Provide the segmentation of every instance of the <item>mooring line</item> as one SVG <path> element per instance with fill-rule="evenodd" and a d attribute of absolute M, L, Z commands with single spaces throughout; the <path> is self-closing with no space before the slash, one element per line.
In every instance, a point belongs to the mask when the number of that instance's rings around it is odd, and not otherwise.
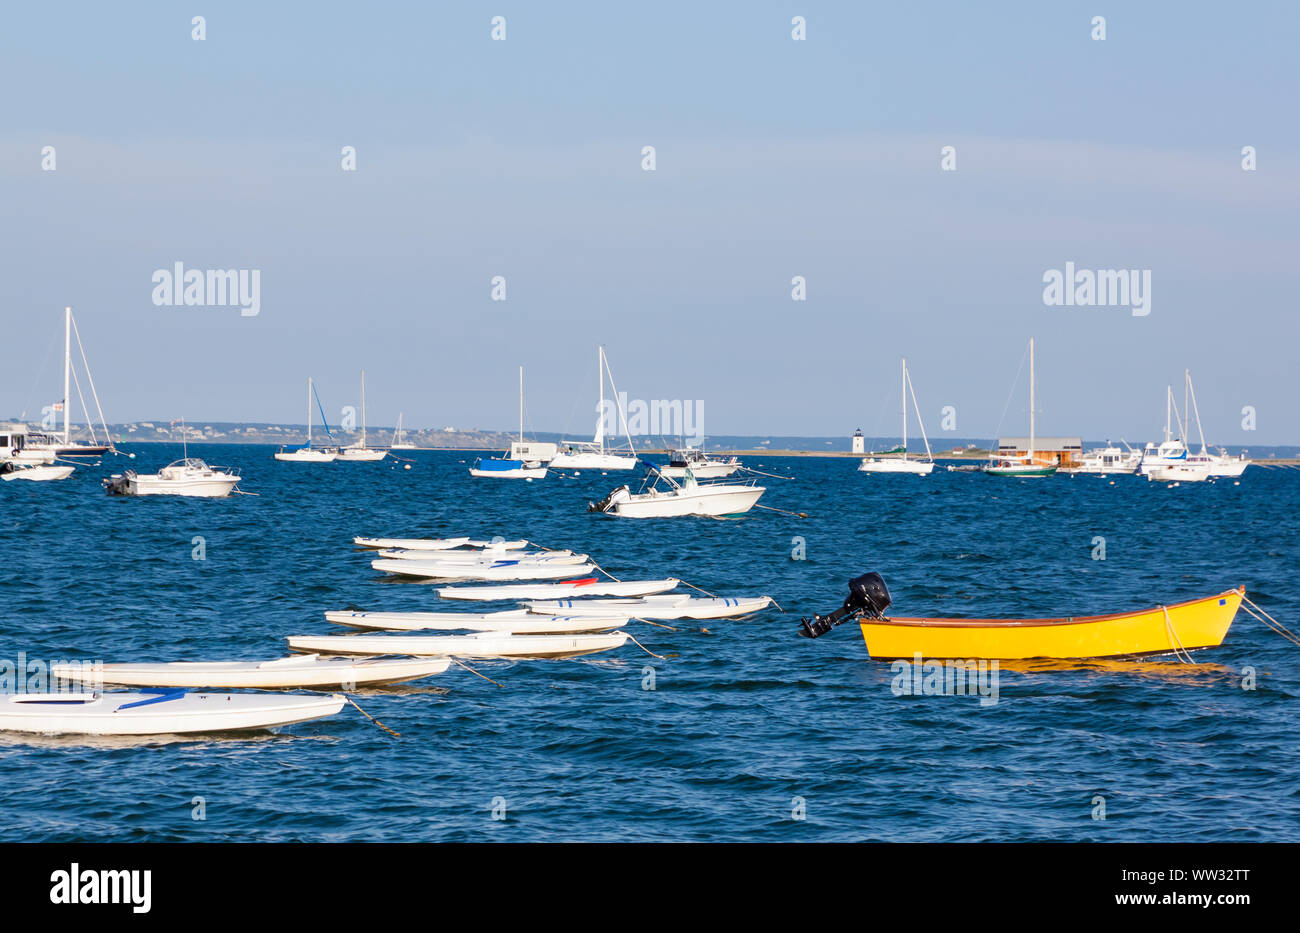
<path fill-rule="evenodd" d="M 1197 664 L 1182 645 L 1172 625 L 1167 607 L 1161 605 L 1167 629 L 1171 639 L 1171 647 L 1176 644 L 1177 646 L 1174 651 L 1175 656 L 1183 663 Z M 1182 655 L 1178 654 L 1181 649 Z"/>
<path fill-rule="evenodd" d="M 363 709 L 349 696 L 344 692 L 341 696 L 364 716 L 369 719 L 380 728 L 395 737 L 401 737 L 399 733 L 380 722 Z"/>
<path fill-rule="evenodd" d="M 648 654 L 658 659 L 667 660 L 668 658 L 662 655 L 657 654 L 651 651 L 643 645 L 633 636 L 629 633 L 623 632 L 630 640 Z"/>
<path fill-rule="evenodd" d="M 1242 600 L 1248 614 L 1262 622 L 1273 631 L 1300 647 L 1300 637 L 1288 629 L 1255 603 L 1243 594 Z"/>
<path fill-rule="evenodd" d="M 504 689 L 504 685 L 481 673 L 458 659 L 454 657 L 449 657 L 449 660 L 470 672 L 492 683 L 500 688 Z"/>

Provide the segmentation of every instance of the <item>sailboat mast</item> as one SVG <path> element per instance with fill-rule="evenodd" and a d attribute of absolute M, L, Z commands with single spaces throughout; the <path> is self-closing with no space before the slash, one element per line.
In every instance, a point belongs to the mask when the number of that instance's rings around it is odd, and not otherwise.
<path fill-rule="evenodd" d="M 1029 456 L 1031 467 L 1035 461 L 1035 371 L 1034 348 L 1034 339 L 1030 337 L 1030 413 L 1029 424 L 1030 428 L 1029 447 Z"/>
<path fill-rule="evenodd" d="M 903 358 L 901 364 L 901 388 L 900 392 L 901 400 L 902 428 L 902 459 L 907 460 L 907 371 L 905 358 Z"/>
<path fill-rule="evenodd" d="M 63 401 L 64 419 L 63 442 L 67 446 L 70 442 L 70 363 L 71 309 L 69 305 L 65 309 L 65 356 Z"/>
<path fill-rule="evenodd" d="M 604 396 L 603 392 L 604 380 L 605 358 L 603 345 L 598 345 L 598 370 L 599 392 L 599 417 L 603 423 L 604 411 Z M 600 453 L 604 454 L 606 450 L 604 431 L 599 431 L 600 437 Z"/>
<path fill-rule="evenodd" d="M 366 413 L 365 390 L 365 374 L 364 369 L 361 372 L 361 391 L 362 413 L 362 447 L 365 448 L 367 439 L 366 434 Z"/>
<path fill-rule="evenodd" d="M 519 366 L 519 404 L 520 426 L 519 440 L 522 445 L 524 438 L 523 426 L 524 422 L 523 391 L 523 367 Z"/>
<path fill-rule="evenodd" d="M 312 398 L 312 380 L 310 376 L 307 385 L 307 446 L 311 448 L 312 436 L 311 406 Z"/>
<path fill-rule="evenodd" d="M 1172 386 L 1167 386 L 1166 422 L 1164 432 L 1164 438 L 1167 443 L 1171 439 L 1172 395 Z"/>

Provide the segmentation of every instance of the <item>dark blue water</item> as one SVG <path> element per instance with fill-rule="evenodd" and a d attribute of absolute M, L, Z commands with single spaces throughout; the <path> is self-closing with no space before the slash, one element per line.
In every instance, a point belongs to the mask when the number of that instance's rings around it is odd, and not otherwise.
<path fill-rule="evenodd" d="M 870 661 L 855 626 L 813 641 L 795 637 L 796 614 L 838 606 L 848 578 L 872 568 L 885 574 L 899 614 L 1050 615 L 1116 611 L 1207 595 L 1241 583 L 1272 613 L 1300 630 L 1300 472 L 1252 467 L 1241 480 L 1169 488 L 1134 478 L 1014 480 L 941 472 L 927 478 L 861 476 L 853 459 L 752 459 L 751 465 L 795 477 L 769 482 L 764 504 L 808 513 L 806 520 L 758 510 L 742 519 L 619 520 L 585 513 L 585 505 L 623 480 L 554 478 L 532 483 L 469 479 L 465 454 L 418 452 L 409 471 L 396 464 L 280 465 L 266 447 L 206 446 L 190 452 L 243 470 L 248 496 L 224 500 L 114 499 L 102 494 L 98 477 L 125 464 L 111 459 L 60 484 L 4 483 L 0 557 L 4 657 L 140 660 L 264 659 L 284 654 L 284 635 L 341 632 L 320 616 L 325 608 L 414 609 L 478 607 L 440 603 L 429 585 L 384 583 L 349 542 L 353 535 L 515 535 L 588 552 L 617 577 L 675 575 L 721 595 L 771 594 L 786 608 L 740 622 L 681 623 L 675 632 L 635 622 L 633 632 L 661 661 L 632 646 L 578 660 L 475 663 L 504 689 L 457 668 L 420 683 L 357 695 L 367 711 L 402 734 L 392 739 L 353 711 L 274 734 L 185 741 L 0 738 L 0 807 L 7 841 L 252 840 L 1276 840 L 1293 838 L 1300 820 L 1294 702 L 1300 690 L 1300 650 L 1240 614 L 1223 647 L 1195 654 L 1195 661 L 1002 665 L 996 705 L 968 696 L 894 696 L 889 665 Z M 151 471 L 180 452 L 154 444 L 136 447 L 136 468 Z M 1241 689 L 1246 667 L 1257 671 L 1257 690 Z M 195 536 L 205 539 L 206 560 L 192 559 Z M 204 798 L 206 820 L 193 819 L 194 797 Z M 1096 536 L 1105 537 L 1105 560 L 1094 560 Z M 807 559 L 791 559 L 801 537 Z"/>

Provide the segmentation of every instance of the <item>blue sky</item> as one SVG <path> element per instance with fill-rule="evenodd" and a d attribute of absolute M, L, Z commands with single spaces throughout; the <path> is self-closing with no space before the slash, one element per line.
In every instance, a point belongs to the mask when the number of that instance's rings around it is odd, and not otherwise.
<path fill-rule="evenodd" d="M 1297 442 L 1300 428 L 1292 374 L 1300 169 L 1294 102 L 1300 96 L 1293 42 L 1300 16 L 1294 4 L 752 3 L 695 4 L 412 4 L 30 5 L 9 11 L 0 44 L 0 199 L 9 221 L 0 227 L 0 300 L 13 357 L 0 384 L 0 414 L 32 416 L 60 394 L 54 353 L 64 304 L 74 306 L 109 419 L 301 421 L 304 377 L 314 375 L 328 412 L 357 402 L 358 369 L 367 369 L 371 422 L 505 429 L 516 421 L 516 366 L 526 365 L 530 425 L 538 430 L 590 431 L 596 342 L 605 342 L 619 387 L 633 397 L 703 399 L 710 433 L 837 434 L 895 431 L 897 357 L 906 354 L 931 434 L 945 405 L 957 407 L 957 436 L 990 436 L 996 429 L 1029 335 L 1038 338 L 1040 432 L 1148 439 L 1162 426 L 1164 386 L 1191 367 L 1210 440 L 1232 444 Z M 151 274 L 179 260 L 188 267 L 261 269 L 262 313 L 154 307 Z M 1152 312 L 1044 306 L 1042 273 L 1070 261 L 1082 268 L 1151 269 Z M 1022 377 L 1001 432 L 1022 432 L 1027 405 Z M 938 170 L 943 145 L 957 147 L 957 172 Z M 791 276 L 807 277 L 808 301 L 790 301 Z M 490 301 L 492 276 L 507 276 L 508 301 Z M 507 17 L 507 41 L 490 41 L 491 16 Z M 357 147 L 358 171 L 340 170 L 342 146 Z M 640 171 L 642 146 L 656 146 L 657 171 Z M 790 40 L 792 16 L 806 16 L 808 40 Z M 1242 172 L 1240 150 L 1257 147 L 1258 171 Z M 1092 16 L 1107 16 L 1107 40 L 1090 39 Z M 57 171 L 41 172 L 41 147 L 57 149 Z M 1241 430 L 1242 406 L 1256 407 L 1258 431 Z M 207 40 L 190 39 L 194 14 L 206 15 Z"/>

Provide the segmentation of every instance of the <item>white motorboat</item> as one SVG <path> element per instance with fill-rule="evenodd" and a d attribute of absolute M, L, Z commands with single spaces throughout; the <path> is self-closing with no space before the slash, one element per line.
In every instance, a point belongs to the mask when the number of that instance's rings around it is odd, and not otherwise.
<path fill-rule="evenodd" d="M 690 446 L 671 451 L 667 465 L 658 468 L 660 473 L 666 477 L 674 479 L 683 479 L 688 471 L 697 479 L 712 479 L 723 478 L 734 474 L 743 467 L 738 457 L 709 456 L 702 450 Z"/>
<path fill-rule="evenodd" d="M 143 496 L 164 495 L 219 498 L 228 496 L 241 479 L 238 473 L 209 466 L 202 459 L 186 457 L 160 469 L 157 474 L 141 474 L 131 470 L 105 478 L 103 482 L 110 494 Z"/>
<path fill-rule="evenodd" d="M 346 700 L 342 695 L 274 695 L 255 693 L 189 693 L 179 690 L 150 692 L 20 693 L 0 696 L 0 731 L 49 734 L 128 735 L 186 734 L 268 729 L 338 714 Z"/>
<path fill-rule="evenodd" d="M 346 462 L 375 462 L 385 460 L 388 451 L 377 448 L 371 448 L 367 446 L 365 384 L 365 373 L 362 369 L 361 376 L 361 403 L 362 425 L 361 437 L 359 443 L 338 448 L 338 460 Z"/>
<path fill-rule="evenodd" d="M 103 684 L 143 687 L 293 689 L 354 689 L 359 686 L 372 686 L 405 682 L 445 672 L 450 663 L 446 659 L 380 658 L 353 660 L 338 657 L 322 658 L 317 655 L 295 655 L 268 661 L 232 662 L 113 663 L 98 665 L 51 665 L 51 674 L 60 680 L 98 685 Z"/>
<path fill-rule="evenodd" d="M 858 472 L 875 473 L 925 475 L 931 474 L 934 468 L 932 456 L 925 433 L 921 413 L 916 401 L 905 358 L 902 362 L 901 410 L 902 416 L 902 441 L 901 446 L 878 457 L 872 456 L 863 459 L 858 468 Z M 925 460 L 908 460 L 907 455 L 908 430 L 907 403 L 910 394 L 926 450 Z"/>
<path fill-rule="evenodd" d="M 403 429 L 403 413 L 399 413 L 393 436 L 392 442 L 390 446 L 390 450 L 411 450 L 418 449 L 416 444 L 405 441 L 405 433 Z"/>
<path fill-rule="evenodd" d="M 18 463 L 7 461 L 0 464 L 0 479 L 6 482 L 16 480 L 41 481 L 53 481 L 65 479 L 73 473 L 75 468 L 68 465 L 56 465 L 36 463 Z"/>
<path fill-rule="evenodd" d="M 1125 450 L 1108 443 L 1104 448 L 1098 448 L 1084 454 L 1079 466 L 1062 468 L 1057 472 L 1065 474 L 1122 475 L 1137 473 L 1143 458 L 1142 452 L 1131 448 Z"/>
<path fill-rule="evenodd" d="M 689 516 L 730 517 L 748 513 L 765 491 L 765 487 L 747 483 L 698 483 L 689 471 L 681 483 L 664 476 L 655 466 L 647 464 L 654 479 L 648 490 L 643 483 L 643 492 L 633 493 L 626 484 L 614 490 L 600 502 L 589 504 L 589 510 L 628 518 L 652 518 Z M 656 483 L 661 477 L 667 485 L 661 489 Z"/>
<path fill-rule="evenodd" d="M 321 413 L 322 422 L 328 436 L 333 440 L 324 417 L 324 412 L 314 389 L 313 381 L 310 376 L 307 381 L 307 440 L 305 446 L 293 447 L 282 447 L 274 455 L 274 459 L 284 462 L 313 463 L 333 462 L 338 459 L 338 447 L 314 447 L 312 441 L 312 402 L 314 396 Z"/>
<path fill-rule="evenodd" d="M 547 462 L 555 456 L 557 449 L 554 443 L 524 442 L 524 431 L 523 366 L 519 367 L 519 400 L 520 432 L 518 441 L 512 442 L 508 456 L 501 458 L 478 458 L 468 472 L 474 477 L 532 479 L 544 478 L 547 473 Z"/>
<path fill-rule="evenodd" d="M 415 538 L 387 538 L 358 536 L 353 538 L 353 542 L 357 547 L 369 549 L 389 549 L 428 550 L 432 551 L 449 550 L 466 545 L 469 541 L 468 537 L 458 537 L 437 539 Z"/>
<path fill-rule="evenodd" d="M 595 568 L 590 564 L 554 564 L 501 561 L 479 564 L 465 564 L 430 561 L 378 559 L 370 565 L 376 570 L 393 575 L 427 579 L 481 581 L 546 580 L 560 579 L 593 572 Z"/>
<path fill-rule="evenodd" d="M 361 630 L 408 631 L 438 630 L 445 631 L 490 631 L 520 634 L 565 634 L 606 631 L 622 628 L 629 621 L 629 617 L 618 613 L 569 615 L 546 615 L 518 609 L 492 613 L 418 612 L 325 612 L 327 621 Z"/>
<path fill-rule="evenodd" d="M 665 592 L 674 589 L 680 581 L 677 577 L 659 580 L 615 581 L 588 578 L 557 583 L 522 584 L 487 586 L 461 586 L 443 587 L 436 590 L 438 597 L 445 599 L 482 601 L 544 599 L 580 596 L 641 596 Z"/>
<path fill-rule="evenodd" d="M 660 620 L 738 618 L 765 609 L 773 602 L 768 596 L 748 598 L 707 598 L 673 594 L 665 594 L 633 598 L 593 599 L 564 599 L 526 602 L 529 611 L 533 613 L 580 617 L 584 615 L 613 615 L 622 614 L 632 618 Z"/>
<path fill-rule="evenodd" d="M 550 459 L 549 468 L 560 470 L 630 470 L 636 466 L 637 458 L 627 426 L 626 417 L 607 360 L 603 344 L 598 349 L 598 367 L 599 401 L 597 409 L 597 422 L 593 440 L 589 442 L 573 441 L 562 441 L 562 448 Z M 627 453 L 617 453 L 606 442 L 606 404 L 604 392 L 605 377 L 608 372 L 613 401 L 617 409 L 619 423 L 627 439 Z"/>
<path fill-rule="evenodd" d="M 434 656 L 472 658 L 529 658 L 544 659 L 573 657 L 610 650 L 621 646 L 629 639 L 626 632 L 617 631 L 608 633 L 561 635 L 545 635 L 484 632 L 466 635 L 435 636 L 379 635 L 291 636 L 287 639 L 290 650 L 345 655 L 408 655 L 418 657 Z"/>

